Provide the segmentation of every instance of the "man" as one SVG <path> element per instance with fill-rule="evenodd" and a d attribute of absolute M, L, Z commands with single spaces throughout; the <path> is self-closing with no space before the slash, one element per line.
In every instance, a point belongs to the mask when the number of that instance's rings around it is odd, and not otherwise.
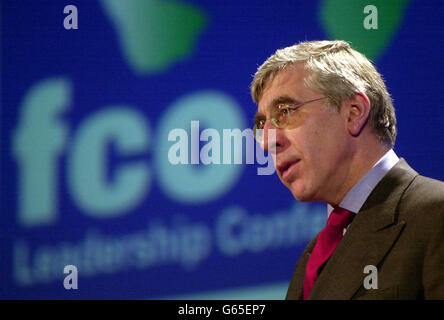
<path fill-rule="evenodd" d="M 391 98 L 380 75 L 366 57 L 353 49 L 345 41 L 314 41 L 302 43 L 276 51 L 257 71 L 251 86 L 252 98 L 258 104 L 254 132 L 265 150 L 272 153 L 279 178 L 298 201 L 319 201 L 328 204 L 329 217 L 327 225 L 308 245 L 297 264 L 287 292 L 286 299 L 444 299 L 444 183 L 418 175 L 403 158 L 399 159 L 393 150 L 396 136 L 396 120 Z"/>

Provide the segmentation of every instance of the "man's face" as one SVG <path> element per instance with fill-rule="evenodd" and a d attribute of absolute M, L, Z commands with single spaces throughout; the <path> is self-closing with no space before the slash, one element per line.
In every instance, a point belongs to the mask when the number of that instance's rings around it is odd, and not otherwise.
<path fill-rule="evenodd" d="M 324 107 L 328 100 L 324 99 L 306 104 L 301 107 L 290 116 L 291 128 L 283 129 L 278 129 L 273 126 L 269 118 L 271 106 L 283 101 L 303 102 L 323 97 L 321 93 L 312 90 L 305 85 L 304 80 L 308 73 L 301 62 L 285 68 L 269 83 L 264 88 L 258 104 L 258 114 L 264 115 L 267 119 L 264 129 L 264 149 L 273 153 L 273 158 L 279 177 L 283 183 L 299 201 L 320 201 L 333 203 L 343 188 L 346 180 L 350 174 L 348 170 L 351 159 L 347 156 L 351 150 L 350 137 L 347 130 L 347 122 L 344 113 L 331 111 Z M 276 140 L 267 139 L 269 129 L 276 129 Z"/>

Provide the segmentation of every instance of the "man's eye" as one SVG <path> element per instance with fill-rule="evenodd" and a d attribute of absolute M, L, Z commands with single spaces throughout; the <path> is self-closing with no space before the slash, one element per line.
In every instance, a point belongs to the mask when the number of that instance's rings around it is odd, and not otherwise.
<path fill-rule="evenodd" d="M 282 115 L 287 116 L 291 113 L 290 107 L 289 109 L 288 107 L 286 108 L 281 109 L 281 111 Z"/>
<path fill-rule="evenodd" d="M 263 119 L 259 120 L 256 122 L 256 124 L 257 128 L 259 129 L 263 129 L 265 125 L 265 120 Z"/>
<path fill-rule="evenodd" d="M 288 106 L 289 107 L 284 107 L 280 109 L 281 114 L 284 116 L 288 116 L 292 114 L 292 113 L 296 111 L 297 108 L 295 108 Z"/>

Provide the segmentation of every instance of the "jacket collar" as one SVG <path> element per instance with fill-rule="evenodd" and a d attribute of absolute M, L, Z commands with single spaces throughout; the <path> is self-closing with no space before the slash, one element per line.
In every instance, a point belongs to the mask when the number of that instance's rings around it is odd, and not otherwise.
<path fill-rule="evenodd" d="M 399 162 L 393 167 L 375 187 L 350 226 L 311 290 L 308 299 L 351 299 L 362 284 L 366 275 L 362 272 L 367 264 L 377 266 L 396 240 L 404 227 L 405 221 L 397 221 L 397 208 L 404 192 L 418 173 L 411 168 L 402 157 Z M 312 241 L 307 248 L 296 268 L 294 277 L 297 278 L 290 287 L 286 297 L 301 299 L 306 266 L 310 254 L 314 247 L 314 241 Z"/>

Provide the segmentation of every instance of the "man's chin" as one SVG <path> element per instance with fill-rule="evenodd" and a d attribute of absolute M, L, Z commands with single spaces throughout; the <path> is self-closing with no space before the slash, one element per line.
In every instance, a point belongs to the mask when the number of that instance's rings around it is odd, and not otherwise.
<path fill-rule="evenodd" d="M 311 197 L 309 197 L 296 195 L 293 193 L 294 198 L 298 201 L 301 202 L 313 202 L 314 200 L 313 201 Z"/>
<path fill-rule="evenodd" d="M 280 179 L 283 184 L 289 189 L 293 196 L 297 201 L 304 202 L 310 202 L 317 201 L 312 198 L 314 198 L 314 194 L 307 191 L 305 187 L 299 183 L 301 181 L 294 181 L 290 182 L 290 183 L 283 180 L 281 176 L 279 176 Z"/>
<path fill-rule="evenodd" d="M 290 187 L 289 189 L 296 200 L 300 202 L 311 202 L 316 201 L 314 198 L 314 194 L 310 193 L 305 190 L 301 190 L 297 188 L 292 188 Z"/>

